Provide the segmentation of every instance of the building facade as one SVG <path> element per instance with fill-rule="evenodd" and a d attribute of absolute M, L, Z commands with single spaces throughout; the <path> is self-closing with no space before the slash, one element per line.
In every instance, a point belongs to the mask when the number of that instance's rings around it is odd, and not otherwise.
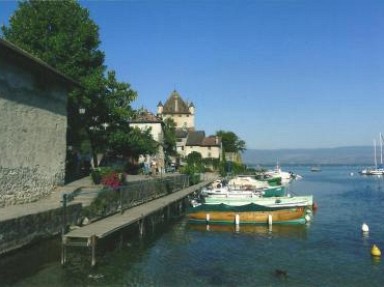
<path fill-rule="evenodd" d="M 164 105 L 160 101 L 157 107 L 158 109 L 158 116 L 163 119 L 171 118 L 176 123 L 176 135 L 177 141 L 176 146 L 176 150 L 180 157 L 178 160 L 176 158 L 177 164 L 182 164 L 183 160 L 192 152 L 197 152 L 201 154 L 203 158 L 210 158 L 219 159 L 221 154 L 221 140 L 219 137 L 213 136 L 206 137 L 205 132 L 203 131 L 196 131 L 195 126 L 195 108 L 193 103 L 187 103 L 177 91 L 173 91 L 167 100 Z"/>
<path fill-rule="evenodd" d="M 0 157 L 0 206 L 24 203 L 34 201 L 51 193 L 55 187 L 64 183 L 65 171 L 66 149 L 67 115 L 67 98 L 68 94 L 75 84 L 74 82 L 45 63 L 29 54 L 7 41 L 0 39 Z"/>
<path fill-rule="evenodd" d="M 158 115 L 164 120 L 171 118 L 175 122 L 177 130 L 178 129 L 194 130 L 195 126 L 195 108 L 192 102 L 190 103 L 185 102 L 177 91 L 174 90 L 171 94 L 167 100 L 164 105 L 160 101 L 157 107 L 158 109 Z"/>
<path fill-rule="evenodd" d="M 130 121 L 130 127 L 134 128 L 138 128 L 143 131 L 149 129 L 152 137 L 158 144 L 159 142 L 158 149 L 156 155 L 141 155 L 139 159 L 139 163 L 143 163 L 145 168 L 145 169 L 156 168 L 159 172 L 163 172 L 165 167 L 165 158 L 163 146 L 164 132 L 164 122 L 157 116 L 147 111 L 143 111 L 138 114 L 136 118 Z"/>

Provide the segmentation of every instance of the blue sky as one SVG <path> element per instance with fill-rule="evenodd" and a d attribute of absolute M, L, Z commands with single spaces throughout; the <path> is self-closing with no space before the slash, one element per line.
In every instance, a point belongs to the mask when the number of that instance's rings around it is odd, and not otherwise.
<path fill-rule="evenodd" d="M 139 98 L 133 103 L 134 107 L 144 107 L 154 112 L 159 101 L 164 102 L 175 88 L 185 100 L 192 101 L 196 108 L 196 127 L 208 135 L 220 130 L 232 131 L 245 141 L 248 149 L 305 148 L 332 147 L 359 145 L 371 145 L 374 138 L 384 131 L 384 1 L 360 0 L 288 0 L 218 1 L 210 0 L 148 1 L 81 1 L 80 5 L 90 10 L 90 16 L 100 28 L 101 48 L 105 53 L 107 67 L 116 71 L 119 80 L 128 82 L 138 92 Z M 0 23 L 6 23 L 17 6 L 17 2 L 0 0 Z"/>

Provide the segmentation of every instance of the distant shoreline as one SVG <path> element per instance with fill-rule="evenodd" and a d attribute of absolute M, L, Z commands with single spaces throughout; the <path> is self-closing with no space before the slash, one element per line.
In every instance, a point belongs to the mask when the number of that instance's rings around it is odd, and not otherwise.
<path fill-rule="evenodd" d="M 349 147 L 328 148 L 308 149 L 275 149 L 271 150 L 261 149 L 247 149 L 242 155 L 243 161 L 245 164 L 260 165 L 276 165 L 277 161 L 281 165 L 349 165 L 374 166 L 374 158 L 372 146 L 351 146 Z M 380 155 L 377 156 L 377 161 L 380 162 Z"/>

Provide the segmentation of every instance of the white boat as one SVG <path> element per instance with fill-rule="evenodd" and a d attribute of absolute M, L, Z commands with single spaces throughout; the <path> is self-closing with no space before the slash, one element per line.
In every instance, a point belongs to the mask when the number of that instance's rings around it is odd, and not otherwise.
<path fill-rule="evenodd" d="M 201 195 L 204 197 L 225 198 L 229 197 L 238 198 L 248 198 L 253 196 L 253 194 L 256 194 L 255 190 L 231 189 L 227 186 L 219 186 L 221 187 L 211 188 L 203 188 L 201 191 Z"/>
<path fill-rule="evenodd" d="M 214 205 L 221 204 L 225 204 L 231 206 L 239 206 L 246 205 L 251 203 L 269 207 L 284 207 L 307 206 L 312 207 L 313 203 L 313 195 L 305 196 L 294 196 L 285 194 L 285 188 L 282 186 L 275 186 L 259 189 L 234 189 L 230 186 L 223 186 L 222 184 L 215 182 L 212 186 L 202 189 L 201 194 L 203 198 L 203 204 L 210 204 Z"/>
<path fill-rule="evenodd" d="M 383 141 L 383 137 L 381 133 L 380 134 L 380 164 L 377 163 L 376 141 L 377 140 L 373 140 L 374 148 L 374 168 L 370 169 L 364 169 L 359 172 L 360 174 L 365 175 L 380 175 L 378 176 L 384 175 L 383 153 L 383 147 L 382 149 Z"/>
<path fill-rule="evenodd" d="M 245 190 L 246 189 L 250 190 L 267 188 L 270 186 L 268 182 L 263 180 L 258 180 L 248 175 L 239 175 L 228 181 L 228 186 L 232 189 L 241 189 Z"/>
<path fill-rule="evenodd" d="M 204 197 L 208 196 L 221 197 L 229 197 L 242 198 L 260 196 L 268 197 L 279 196 L 285 196 L 285 190 L 284 186 L 280 185 L 273 186 L 269 185 L 268 181 L 264 181 L 255 179 L 251 176 L 238 176 L 228 182 L 219 180 L 214 181 L 211 185 L 206 187 L 202 189 L 200 194 Z"/>
<path fill-rule="evenodd" d="M 264 174 L 268 177 L 272 177 L 272 178 L 276 177 L 280 177 L 281 179 L 281 184 L 284 185 L 285 185 L 291 182 L 295 177 L 295 176 L 292 172 L 288 172 L 282 171 L 278 163 L 277 162 L 276 168 L 273 170 L 266 171 Z"/>

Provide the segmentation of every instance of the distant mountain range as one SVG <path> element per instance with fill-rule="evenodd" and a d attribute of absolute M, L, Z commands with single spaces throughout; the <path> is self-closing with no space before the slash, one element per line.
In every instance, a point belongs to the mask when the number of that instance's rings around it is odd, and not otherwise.
<path fill-rule="evenodd" d="M 370 166 L 374 166 L 374 154 L 373 147 L 367 146 L 351 146 L 347 147 L 328 148 L 308 149 L 282 149 L 268 150 L 250 149 L 245 151 L 242 155 L 243 161 L 245 164 L 274 165 L 278 161 L 281 165 L 294 164 L 325 165 L 323 164 L 352 164 Z M 380 162 L 380 152 L 378 149 L 377 157 L 377 161 Z"/>

